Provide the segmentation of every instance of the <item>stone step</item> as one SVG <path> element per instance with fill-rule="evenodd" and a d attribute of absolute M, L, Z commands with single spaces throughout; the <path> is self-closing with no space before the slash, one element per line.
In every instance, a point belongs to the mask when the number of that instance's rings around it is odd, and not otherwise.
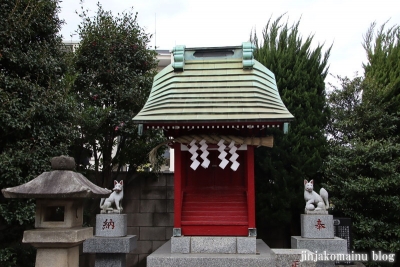
<path fill-rule="evenodd" d="M 247 210 L 237 209 L 239 210 L 221 210 L 201 211 L 195 211 L 187 210 L 183 211 L 185 214 L 185 216 L 246 216 L 248 215 Z"/>
<path fill-rule="evenodd" d="M 223 236 L 183 236 L 179 237 L 171 237 L 171 253 L 188 253 L 225 254 L 256 254 L 256 237 L 245 237 Z"/>
<path fill-rule="evenodd" d="M 182 221 L 205 221 L 203 222 L 210 221 L 221 221 L 219 222 L 228 221 L 247 222 L 247 216 L 240 216 L 230 215 L 232 216 L 225 215 L 222 213 L 218 215 L 198 216 L 200 215 L 190 215 L 184 214 L 182 217 Z"/>
<path fill-rule="evenodd" d="M 210 267 L 214 266 L 223 267 L 288 267 L 292 266 L 307 267 L 334 266 L 334 262 L 323 262 L 306 259 L 309 258 L 314 259 L 316 254 L 305 248 L 297 249 L 270 249 L 262 240 L 258 239 L 256 242 L 256 254 L 243 254 L 221 253 L 217 254 L 213 253 L 171 253 L 173 240 L 169 241 L 147 257 L 147 267 L 157 267 L 161 266 L 166 267 L 185 267 L 189 266 L 194 267 Z M 354 267 L 365 267 L 362 263 L 355 263 Z M 182 239 L 190 242 L 192 237 L 184 237 L 187 239 Z M 321 243 L 321 239 L 316 241 Z M 336 250 L 339 252 L 342 250 Z"/>
<path fill-rule="evenodd" d="M 194 267 L 209 267 L 213 266 L 226 267 L 266 267 L 271 266 L 276 267 L 275 259 L 275 255 L 267 245 L 261 240 L 255 240 L 254 244 L 258 253 L 250 254 L 240 254 L 224 253 L 218 254 L 196 253 L 181 254 L 175 253 L 171 253 L 171 241 L 169 241 L 147 257 L 147 267 L 157 267 L 161 266 L 166 267 L 185 267 L 189 266 Z M 230 238 L 236 238 L 235 236 Z"/>

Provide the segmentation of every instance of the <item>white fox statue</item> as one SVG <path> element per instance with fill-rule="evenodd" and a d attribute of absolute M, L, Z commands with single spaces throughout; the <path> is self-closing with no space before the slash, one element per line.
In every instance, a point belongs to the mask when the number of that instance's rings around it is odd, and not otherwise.
<path fill-rule="evenodd" d="M 313 181 L 312 179 L 309 183 L 307 180 L 304 180 L 304 198 L 306 202 L 305 210 L 308 211 L 312 211 L 327 210 L 329 207 L 328 196 L 328 192 L 323 188 L 320 189 L 320 194 L 318 194 L 314 191 L 313 190 Z"/>
<path fill-rule="evenodd" d="M 101 214 L 107 213 L 119 213 L 123 210 L 122 206 L 123 192 L 123 181 L 117 182 L 119 181 L 114 180 L 114 186 L 113 191 L 108 198 L 102 198 L 100 204 Z M 115 205 L 115 209 L 111 206 Z"/>

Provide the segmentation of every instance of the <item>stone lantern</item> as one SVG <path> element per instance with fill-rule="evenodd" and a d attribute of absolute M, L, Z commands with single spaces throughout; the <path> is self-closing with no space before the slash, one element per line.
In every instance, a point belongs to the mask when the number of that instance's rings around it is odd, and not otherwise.
<path fill-rule="evenodd" d="M 31 244 L 37 248 L 36 267 L 47 267 L 51 263 L 52 267 L 79 267 L 79 245 L 85 240 L 93 236 L 93 227 L 82 227 L 83 221 L 83 199 L 90 198 L 107 197 L 112 191 L 99 187 L 92 183 L 81 174 L 73 171 L 75 167 L 75 162 L 72 157 L 60 156 L 51 159 L 52 171 L 43 173 L 34 179 L 22 185 L 10 188 L 2 189 L 3 195 L 7 198 L 36 198 L 35 229 L 26 231 L 24 233 L 22 242 Z"/>

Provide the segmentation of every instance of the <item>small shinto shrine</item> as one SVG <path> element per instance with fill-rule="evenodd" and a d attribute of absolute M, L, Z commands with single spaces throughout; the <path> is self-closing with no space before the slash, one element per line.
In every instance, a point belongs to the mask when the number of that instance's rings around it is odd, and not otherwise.
<path fill-rule="evenodd" d="M 133 120 L 138 123 L 140 132 L 149 129 L 161 129 L 168 139 L 168 143 L 174 150 L 175 160 L 174 173 L 174 236 L 256 236 L 255 211 L 254 159 L 254 149 L 258 146 L 273 147 L 273 137 L 268 135 L 268 128 L 278 128 L 285 132 L 288 130 L 288 123 L 294 118 L 282 102 L 277 88 L 274 74 L 253 58 L 254 45 L 244 42 L 242 46 L 237 46 L 210 48 L 187 48 L 177 45 L 173 50 L 173 62 L 154 77 L 153 87 L 146 104 Z"/>

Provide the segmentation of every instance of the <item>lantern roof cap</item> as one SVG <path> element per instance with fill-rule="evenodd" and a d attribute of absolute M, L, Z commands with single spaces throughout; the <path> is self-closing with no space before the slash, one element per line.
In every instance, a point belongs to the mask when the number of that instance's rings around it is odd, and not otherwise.
<path fill-rule="evenodd" d="M 51 158 L 52 171 L 43 173 L 27 183 L 14 187 L 3 189 L 2 190 L 3 195 L 7 198 L 55 198 L 59 199 L 68 198 L 85 198 L 108 197 L 111 192 L 110 190 L 100 187 L 94 184 L 81 174 L 73 171 L 75 164 L 74 158 L 63 156 L 58 157 Z"/>

